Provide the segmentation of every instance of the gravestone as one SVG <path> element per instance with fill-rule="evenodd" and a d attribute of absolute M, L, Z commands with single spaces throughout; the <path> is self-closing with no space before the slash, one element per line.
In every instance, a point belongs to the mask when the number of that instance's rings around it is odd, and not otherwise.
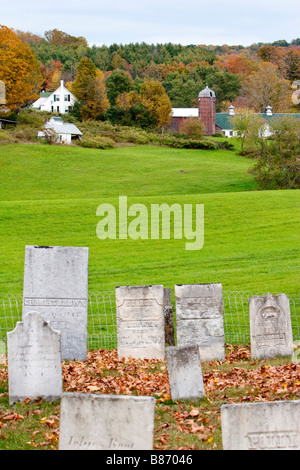
<path fill-rule="evenodd" d="M 23 318 L 22 322 L 17 322 L 16 328 L 7 334 L 8 371 L 9 381 L 9 402 L 24 401 L 26 398 L 35 399 L 40 397 L 47 401 L 51 401 L 60 398 L 62 391 L 61 337 L 60 332 L 53 329 L 49 323 L 45 321 L 39 313 L 35 312 L 30 312 Z"/>
<path fill-rule="evenodd" d="M 123 357 L 127 360 L 130 356 L 137 359 L 145 359 L 143 358 L 164 360 L 165 354 L 164 310 L 164 289 L 162 285 L 152 285 L 150 286 L 122 286 L 116 288 L 117 337 L 118 351 L 119 358 Z"/>
<path fill-rule="evenodd" d="M 222 437 L 224 450 L 293 450 L 300 449 L 300 400 L 292 400 L 288 401 L 282 401 L 221 405 Z"/>
<path fill-rule="evenodd" d="M 54 329 L 61 331 L 62 355 L 62 360 L 85 360 L 87 356 L 87 316 L 88 294 L 88 248 L 76 247 L 26 246 L 25 251 L 25 260 L 22 315 L 33 309 L 39 312 L 44 318 L 50 322 Z"/>
<path fill-rule="evenodd" d="M 201 361 L 221 360 L 225 360 L 225 341 L 223 311 L 223 304 L 222 285 L 219 283 L 211 284 L 175 285 L 176 317 L 177 345 L 182 346 L 193 344 L 199 344 Z"/>
<path fill-rule="evenodd" d="M 153 445 L 155 406 L 155 398 L 139 396 L 87 394 L 83 393 L 63 393 L 61 400 L 60 423 L 59 450 L 153 450 Z"/>
<path fill-rule="evenodd" d="M 175 338 L 174 323 L 173 312 L 174 314 L 171 298 L 171 289 L 169 288 L 164 288 L 164 307 L 165 329 L 165 345 L 168 346 L 175 346 Z"/>
<path fill-rule="evenodd" d="M 196 400 L 205 396 L 205 394 L 200 356 L 199 345 L 190 345 L 188 346 L 170 347 L 166 349 L 167 363 L 172 398 L 173 400 L 188 399 L 192 399 Z"/>
<path fill-rule="evenodd" d="M 270 358 L 278 356 L 291 356 L 293 353 L 293 336 L 291 322 L 289 299 L 285 294 L 274 295 L 268 294 L 265 296 L 254 296 L 249 299 L 250 332 L 251 336 L 251 357 L 256 359 L 265 358 Z"/>

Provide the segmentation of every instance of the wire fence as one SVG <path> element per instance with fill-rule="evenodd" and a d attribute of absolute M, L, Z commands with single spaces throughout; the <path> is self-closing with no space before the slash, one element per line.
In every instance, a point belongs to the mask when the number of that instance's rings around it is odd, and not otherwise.
<path fill-rule="evenodd" d="M 89 293 L 88 304 L 88 349 L 115 349 L 117 346 L 117 334 L 116 315 L 115 292 L 111 291 L 103 292 Z M 251 297 L 255 295 L 266 295 L 267 293 L 238 292 L 227 291 L 223 292 L 225 342 L 232 344 L 250 344 L 250 332 L 248 302 Z M 17 321 L 22 321 L 22 295 L 8 295 L 0 301 L 0 353 L 6 353 L 6 348 L 7 332 L 11 331 L 15 328 Z M 294 342 L 300 342 L 300 296 L 289 297 L 293 337 Z M 174 323 L 176 329 L 176 313 L 175 304 L 173 301 Z"/>

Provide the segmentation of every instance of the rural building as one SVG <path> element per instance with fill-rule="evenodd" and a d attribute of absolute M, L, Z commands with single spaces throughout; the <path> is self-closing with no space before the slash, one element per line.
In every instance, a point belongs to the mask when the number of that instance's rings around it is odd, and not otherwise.
<path fill-rule="evenodd" d="M 215 113 L 215 108 L 216 96 L 214 91 L 206 87 L 205 89 L 201 90 L 198 96 L 198 108 L 172 108 L 172 116 L 170 126 L 173 131 L 178 131 L 183 120 L 192 117 L 199 117 L 203 123 L 206 136 L 211 136 L 217 133 L 222 133 L 225 137 L 230 137 L 234 136 L 233 127 L 231 117 L 235 115 L 234 106 L 230 105 L 228 112 Z M 274 116 L 283 116 L 285 113 L 273 113 L 272 108 L 268 106 L 265 113 L 256 113 L 266 120 L 265 136 L 269 136 L 271 134 L 269 130 L 268 120 Z M 300 113 L 293 113 L 292 116 L 296 118 L 300 119 Z M 299 87 L 296 91 L 300 91 L 300 86 Z"/>
<path fill-rule="evenodd" d="M 61 86 L 53 92 L 41 92 L 40 98 L 33 103 L 30 108 L 42 111 L 46 111 L 50 112 L 63 114 L 68 113 L 71 111 L 77 99 L 64 85 L 64 81 L 61 79 Z"/>
<path fill-rule="evenodd" d="M 59 117 L 51 117 L 51 119 L 45 123 L 43 130 L 38 132 L 38 138 L 47 139 L 53 139 L 56 143 L 70 144 L 74 140 L 81 140 L 82 133 L 74 124 L 70 123 L 66 123 Z"/>

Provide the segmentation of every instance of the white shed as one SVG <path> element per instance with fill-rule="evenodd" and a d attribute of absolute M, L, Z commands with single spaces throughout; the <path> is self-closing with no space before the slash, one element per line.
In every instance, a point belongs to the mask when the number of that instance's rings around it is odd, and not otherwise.
<path fill-rule="evenodd" d="M 72 140 L 81 139 L 82 133 L 75 124 L 70 123 L 66 123 L 59 117 L 52 117 L 49 121 L 45 123 L 43 130 L 38 132 L 38 137 L 45 139 L 49 136 L 49 133 L 52 133 L 56 142 L 58 143 L 71 144 Z"/>

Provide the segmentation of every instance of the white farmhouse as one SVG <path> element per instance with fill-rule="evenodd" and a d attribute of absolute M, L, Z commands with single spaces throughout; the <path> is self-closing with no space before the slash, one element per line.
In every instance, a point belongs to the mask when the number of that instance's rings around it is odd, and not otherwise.
<path fill-rule="evenodd" d="M 82 133 L 74 124 L 70 123 L 66 123 L 59 117 L 51 117 L 51 119 L 45 123 L 43 130 L 38 132 L 38 138 L 46 139 L 49 138 L 53 139 L 57 143 L 70 144 L 74 140 L 81 140 Z"/>
<path fill-rule="evenodd" d="M 53 92 L 41 92 L 40 98 L 33 103 L 30 108 L 42 111 L 46 111 L 50 112 L 63 114 L 67 113 L 71 111 L 77 99 L 64 85 L 64 81 L 61 79 L 61 84 L 59 88 Z"/>

